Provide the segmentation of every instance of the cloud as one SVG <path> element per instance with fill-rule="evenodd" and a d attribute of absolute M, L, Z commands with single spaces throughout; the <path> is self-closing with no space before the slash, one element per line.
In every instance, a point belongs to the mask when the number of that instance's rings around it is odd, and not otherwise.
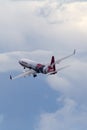
<path fill-rule="evenodd" d="M 50 130 L 57 129 L 61 130 L 65 129 L 70 130 L 77 130 L 77 129 L 81 130 L 86 128 L 87 126 L 87 111 L 84 111 L 77 109 L 77 104 L 74 100 L 66 98 L 63 100 L 64 106 L 62 108 L 53 113 L 47 113 L 41 114 L 40 119 L 40 121 L 38 125 L 35 129 L 36 130 Z"/>
<path fill-rule="evenodd" d="M 59 74 L 52 77 L 50 77 L 52 76 L 48 77 L 47 81 L 50 85 L 51 88 L 59 92 L 65 96 L 65 97 L 72 98 L 77 102 L 78 102 L 82 104 L 86 103 L 85 104 L 87 105 L 85 98 L 86 100 L 86 93 L 87 89 L 86 86 L 87 80 L 86 82 L 87 73 L 86 69 L 87 65 L 87 62 L 84 62 L 76 60 L 77 61 L 73 61 L 73 64 L 71 61 L 71 65 L 73 65 L 69 68 L 58 73 Z M 61 65 L 60 66 L 61 68 Z"/>
<path fill-rule="evenodd" d="M 48 26 L 46 24 L 46 28 L 48 27 L 48 33 L 49 41 L 48 46 L 52 47 L 53 48 L 57 47 L 59 44 L 59 47 L 63 49 L 63 47 L 68 46 L 68 49 L 74 47 L 80 49 L 80 50 L 84 48 L 85 49 L 87 44 L 86 43 L 86 36 L 87 28 L 86 24 L 87 20 L 86 15 L 87 13 L 86 6 L 85 6 L 87 3 L 85 2 L 82 3 L 78 2 L 63 4 L 62 6 L 58 7 L 58 3 L 56 2 L 52 2 L 54 3 L 48 3 L 44 5 L 40 5 L 43 7 L 39 8 L 38 7 L 37 13 L 38 17 L 40 17 L 45 18 L 42 20 L 45 20 L 48 24 Z M 55 24 L 49 26 L 50 23 Z M 46 35 L 47 35 L 47 34 L 43 34 Z M 52 44 L 49 44 L 50 43 Z"/>
<path fill-rule="evenodd" d="M 87 0 L 11 0 L 12 1 L 42 1 L 40 2 L 45 1 L 54 2 L 54 1 L 62 3 L 74 2 L 79 1 L 81 2 L 82 1 L 82 2 Z"/>
<path fill-rule="evenodd" d="M 50 87 L 54 90 L 59 92 L 58 93 L 62 96 L 59 96 L 57 100 L 58 106 L 60 106 L 62 107 L 58 107 L 56 111 L 54 112 L 49 113 L 43 112 L 45 113 L 40 114 L 38 122 L 36 125 L 35 130 L 50 130 L 57 129 L 61 130 L 65 129 L 70 130 L 75 130 L 80 129 L 78 130 L 86 129 L 87 127 L 87 103 L 86 98 L 87 100 L 87 93 L 86 95 L 87 89 L 86 85 L 87 83 L 87 79 L 86 81 L 87 73 L 86 69 L 87 67 L 87 62 L 84 58 L 82 61 L 81 57 L 79 58 L 73 58 L 71 62 L 70 60 L 72 66 L 69 68 L 58 73 L 58 75 L 48 77 L 47 80 L 48 84 L 50 84 L 49 87 Z M 61 67 L 61 64 L 57 66 L 60 67 Z"/>
<path fill-rule="evenodd" d="M 8 51 L 22 51 L 26 50 L 28 51 L 40 49 L 55 50 L 53 51 L 58 52 L 61 50 L 71 51 L 73 47 L 74 48 L 85 50 L 86 50 L 87 46 L 86 42 L 87 38 L 86 35 L 87 29 L 87 25 L 86 27 L 87 20 L 86 15 L 87 17 L 87 12 L 86 8 L 87 4 L 86 2 L 79 3 L 81 2 L 68 3 L 64 4 L 60 7 L 58 7 L 58 3 L 56 2 L 49 3 L 43 2 L 45 1 L 41 2 L 37 1 L 39 2 L 9 2 L 1 5 L 0 10 L 0 16 L 1 20 L 0 21 L 0 46 L 1 50 Z M 49 24 L 52 23 L 54 24 Z"/>
<path fill-rule="evenodd" d="M 87 4 L 86 2 L 80 3 L 82 2 L 76 2 L 76 1 L 72 3 L 72 0 L 71 3 L 63 2 L 63 4 L 61 5 L 56 1 L 54 2 L 47 2 L 40 6 L 42 7 L 38 8 L 38 12 L 37 10 L 38 15 L 43 17 L 46 18 L 46 19 L 48 22 L 53 24 L 60 23 L 62 24 L 62 22 L 73 22 L 73 21 L 77 22 L 75 21 L 79 22 L 79 21 L 83 16 L 83 10 L 79 7 L 83 5 L 82 9 L 83 7 L 84 9 L 84 5 Z"/>

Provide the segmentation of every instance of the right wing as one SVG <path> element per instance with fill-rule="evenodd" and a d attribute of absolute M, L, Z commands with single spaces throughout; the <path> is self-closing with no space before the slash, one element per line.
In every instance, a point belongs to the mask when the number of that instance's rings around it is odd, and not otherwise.
<path fill-rule="evenodd" d="M 10 74 L 10 78 L 11 80 L 23 77 L 30 76 L 31 74 L 35 74 L 36 72 L 35 71 L 31 69 L 32 70 L 29 70 L 18 75 L 14 77 L 13 78 Z"/>

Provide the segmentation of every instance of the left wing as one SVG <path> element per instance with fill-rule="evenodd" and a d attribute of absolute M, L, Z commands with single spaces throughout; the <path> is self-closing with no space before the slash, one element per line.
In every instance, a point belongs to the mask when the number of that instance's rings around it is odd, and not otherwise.
<path fill-rule="evenodd" d="M 14 77 L 13 78 L 10 74 L 10 78 L 11 80 L 23 77 L 30 76 L 31 74 L 35 74 L 37 72 L 33 70 L 29 70 L 27 71 L 22 73 Z"/>
<path fill-rule="evenodd" d="M 73 53 L 60 59 L 55 61 L 52 65 L 52 66 L 56 64 L 58 64 L 62 61 L 74 55 L 75 55 L 76 51 L 76 49 L 74 49 Z M 46 64 L 47 68 L 50 64 L 48 64 L 50 63 Z"/>
<path fill-rule="evenodd" d="M 55 60 L 55 64 L 59 64 L 60 62 L 74 55 L 75 55 L 76 51 L 75 48 L 73 52 L 73 53 L 67 56 L 60 59 L 56 61 Z"/>

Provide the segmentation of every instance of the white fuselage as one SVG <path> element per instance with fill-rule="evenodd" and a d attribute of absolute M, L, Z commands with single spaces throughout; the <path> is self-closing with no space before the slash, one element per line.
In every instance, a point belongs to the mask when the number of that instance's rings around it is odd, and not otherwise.
<path fill-rule="evenodd" d="M 23 66 L 25 70 L 25 68 L 27 68 L 35 70 L 37 73 L 46 73 L 46 71 L 44 69 L 45 65 L 41 64 L 31 60 L 27 59 L 21 59 L 19 62 L 19 64 Z"/>
<path fill-rule="evenodd" d="M 37 63 L 31 60 L 25 59 L 21 59 L 19 62 L 19 64 L 23 66 L 24 68 L 28 68 L 33 69 L 31 68 L 35 69 L 35 68 L 37 64 Z"/>
<path fill-rule="evenodd" d="M 23 66 L 25 70 L 25 68 L 27 68 L 31 69 L 35 71 L 35 73 L 49 74 L 51 75 L 57 73 L 55 67 L 54 69 L 54 65 L 51 63 L 52 64 L 46 65 L 39 63 L 36 62 L 28 59 L 21 59 L 19 62 L 19 64 Z M 53 58 L 53 56 L 51 61 L 52 62 Z"/>

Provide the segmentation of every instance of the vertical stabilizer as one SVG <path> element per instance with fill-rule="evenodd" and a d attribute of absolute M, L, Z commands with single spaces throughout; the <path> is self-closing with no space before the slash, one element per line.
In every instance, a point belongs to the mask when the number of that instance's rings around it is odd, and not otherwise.
<path fill-rule="evenodd" d="M 55 64 L 55 60 L 54 56 L 52 56 L 50 65 L 55 72 L 56 69 Z"/>

